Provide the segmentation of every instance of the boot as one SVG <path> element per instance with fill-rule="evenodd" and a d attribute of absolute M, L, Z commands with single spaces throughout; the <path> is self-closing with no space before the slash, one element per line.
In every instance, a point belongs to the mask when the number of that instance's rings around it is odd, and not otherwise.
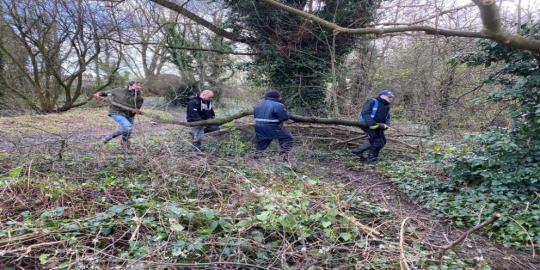
<path fill-rule="evenodd" d="M 367 162 L 367 164 L 373 164 L 377 163 L 378 159 L 378 155 L 376 154 L 372 151 L 370 151 L 368 155 Z"/>
<path fill-rule="evenodd" d="M 256 150 L 254 155 L 254 159 L 260 159 L 264 157 L 264 152 L 259 150 Z"/>
<path fill-rule="evenodd" d="M 367 159 L 362 154 L 370 148 L 370 143 L 368 142 L 365 143 L 360 145 L 351 151 L 354 155 L 358 156 L 362 161 L 365 161 Z"/>
<path fill-rule="evenodd" d="M 114 138 L 110 135 L 106 135 L 108 136 L 103 137 L 101 141 L 104 143 L 102 144 L 107 144 L 109 141 L 113 139 Z"/>
<path fill-rule="evenodd" d="M 126 152 L 130 150 L 130 143 L 129 141 L 121 140 L 121 145 L 123 150 Z"/>
<path fill-rule="evenodd" d="M 202 143 L 200 141 L 196 141 L 192 143 L 194 144 L 193 145 L 197 150 L 202 152 Z"/>
<path fill-rule="evenodd" d="M 290 162 L 290 157 L 288 152 L 283 152 L 285 153 L 280 153 L 280 158 L 281 156 L 282 161 L 287 163 Z"/>
<path fill-rule="evenodd" d="M 123 133 L 124 132 L 116 130 L 118 131 L 115 131 L 109 135 L 105 136 L 102 140 L 103 143 L 106 144 L 111 140 L 123 134 Z"/>

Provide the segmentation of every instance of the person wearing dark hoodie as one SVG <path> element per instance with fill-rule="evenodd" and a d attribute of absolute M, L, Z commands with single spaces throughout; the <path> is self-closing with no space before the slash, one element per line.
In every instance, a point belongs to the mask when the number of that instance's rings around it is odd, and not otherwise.
<path fill-rule="evenodd" d="M 211 119 L 215 118 L 215 114 L 213 108 L 213 103 L 214 95 L 213 91 L 209 90 L 203 90 L 198 97 L 194 97 L 189 100 L 187 107 L 187 114 L 186 118 L 187 122 L 193 122 Z M 204 126 L 200 126 L 192 127 L 191 133 L 192 137 L 192 143 L 197 149 L 201 150 L 202 141 L 205 133 L 213 132 L 218 130 L 221 128 L 217 125 L 208 125 Z"/>
<path fill-rule="evenodd" d="M 256 149 L 255 158 L 260 158 L 274 139 L 278 140 L 280 147 L 280 154 L 286 162 L 288 160 L 288 156 L 293 144 L 293 138 L 289 131 L 283 127 L 283 123 L 289 119 L 289 115 L 285 107 L 282 103 L 280 94 L 277 90 L 271 89 L 265 94 L 264 100 L 257 104 L 254 109 L 256 141 Z"/>
<path fill-rule="evenodd" d="M 367 161 L 368 164 L 374 163 L 378 161 L 379 154 L 386 142 L 384 131 L 390 127 L 390 106 L 394 99 L 394 93 L 390 90 L 382 90 L 376 98 L 369 98 L 364 104 L 359 119 L 359 123 L 365 126 L 361 129 L 368 134 L 368 141 L 360 145 L 356 148 L 352 150 L 352 153 L 361 158 L 362 161 Z M 369 150 L 367 160 L 364 156 L 363 153 Z"/>

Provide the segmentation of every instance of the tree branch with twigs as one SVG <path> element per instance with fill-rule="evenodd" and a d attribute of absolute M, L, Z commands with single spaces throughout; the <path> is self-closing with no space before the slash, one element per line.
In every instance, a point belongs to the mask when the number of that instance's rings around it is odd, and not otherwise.
<path fill-rule="evenodd" d="M 423 32 L 430 35 L 435 35 L 489 39 L 501 43 L 513 48 L 527 50 L 536 53 L 540 53 L 540 40 L 531 39 L 523 36 L 506 31 L 501 23 L 499 10 L 494 0 L 472 0 L 479 10 L 484 30 L 479 32 L 465 31 L 439 28 L 435 27 L 418 25 L 381 28 L 370 27 L 362 28 L 349 28 L 340 26 L 309 13 L 278 2 L 274 0 L 258 0 L 271 6 L 305 18 L 335 31 L 343 33 L 364 34 L 371 34 L 380 35 L 390 33 L 413 32 Z"/>

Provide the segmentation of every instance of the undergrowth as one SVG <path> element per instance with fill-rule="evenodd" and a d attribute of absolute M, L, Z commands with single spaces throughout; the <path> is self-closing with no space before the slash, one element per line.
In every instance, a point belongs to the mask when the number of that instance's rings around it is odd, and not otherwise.
<path fill-rule="evenodd" d="M 339 162 L 352 157 L 346 149 L 327 148 L 297 140 L 293 162 L 284 162 L 277 156 L 278 148 L 273 144 L 264 159 L 251 160 L 253 148 L 251 131 L 231 125 L 224 127 L 223 134 L 204 142 L 204 154 L 192 148 L 188 140 L 180 139 L 187 136 L 187 130 L 179 130 L 152 136 L 138 136 L 133 139 L 134 149 L 128 156 L 119 150 L 119 143 L 70 145 L 60 157 L 38 148 L 28 148 L 14 155 L 0 157 L 0 165 L 5 173 L 0 176 L 0 265 L 23 268 L 85 269 L 138 268 L 164 269 L 177 268 L 291 269 L 334 268 L 363 269 L 396 269 L 400 267 L 400 252 L 411 267 L 433 269 L 441 265 L 442 269 L 490 269 L 488 262 L 465 259 L 450 250 L 440 261 L 431 258 L 432 248 L 417 239 L 413 225 L 403 232 L 407 240 L 400 245 L 400 218 L 365 196 L 356 188 L 326 172 L 335 168 L 321 167 L 320 162 Z M 370 228 L 381 234 L 374 235 Z"/>
<path fill-rule="evenodd" d="M 526 179 L 534 179 L 538 174 L 533 172 L 527 176 L 527 170 L 516 167 L 510 171 L 505 172 L 493 169 L 500 161 L 478 157 L 471 153 L 472 149 L 468 146 L 448 146 L 435 145 L 431 153 L 417 160 L 387 162 L 379 169 L 383 174 L 395 181 L 400 190 L 407 194 L 416 201 L 420 202 L 427 208 L 433 210 L 435 215 L 442 219 L 450 218 L 457 227 L 472 227 L 495 214 L 500 212 L 501 218 L 488 228 L 487 235 L 500 242 L 505 246 L 530 250 L 534 247 L 537 251 L 540 244 L 540 205 L 534 192 L 520 189 L 519 185 L 515 184 L 518 179 L 517 174 L 522 175 Z M 490 168 L 480 168 L 489 164 Z M 471 173 L 479 176 L 471 178 Z M 469 167 L 472 162 L 474 170 Z M 463 175 L 468 173 L 469 179 Z"/>
<path fill-rule="evenodd" d="M 220 267 L 232 266 L 243 268 L 284 268 L 314 265 L 331 268 L 343 265 L 365 269 L 392 269 L 398 265 L 397 257 L 382 256 L 387 252 L 396 254 L 394 237 L 372 241 L 366 233 L 344 216 L 354 216 L 359 222 L 373 226 L 381 225 L 388 217 L 389 213 L 377 205 L 372 204 L 345 185 L 339 185 L 313 175 L 296 173 L 287 163 L 272 161 L 272 156 L 259 162 L 248 161 L 236 154 L 242 153 L 242 144 L 233 132 L 225 142 L 205 146 L 211 154 L 218 157 L 210 159 L 174 141 L 174 137 L 160 141 L 149 139 L 144 143 L 138 142 L 136 154 L 127 157 L 116 153 L 108 147 L 96 145 L 94 149 L 71 149 L 60 161 L 52 157 L 41 159 L 33 154 L 17 159 L 16 165 L 0 178 L 2 212 L 0 212 L 0 248 L 2 265 L 37 268 L 110 268 L 116 266 L 138 266 L 162 268 L 201 265 Z M 79 151 L 86 151 L 85 160 L 77 160 Z M 364 265 L 360 263 L 369 258 L 371 263 Z"/>

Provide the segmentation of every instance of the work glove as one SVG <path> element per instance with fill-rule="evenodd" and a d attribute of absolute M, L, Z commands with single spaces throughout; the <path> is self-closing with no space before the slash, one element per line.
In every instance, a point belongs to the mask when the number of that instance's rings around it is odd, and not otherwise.
<path fill-rule="evenodd" d="M 368 128 L 372 130 L 380 129 L 385 130 L 389 128 L 389 126 L 385 124 L 376 124 L 372 125 Z"/>

